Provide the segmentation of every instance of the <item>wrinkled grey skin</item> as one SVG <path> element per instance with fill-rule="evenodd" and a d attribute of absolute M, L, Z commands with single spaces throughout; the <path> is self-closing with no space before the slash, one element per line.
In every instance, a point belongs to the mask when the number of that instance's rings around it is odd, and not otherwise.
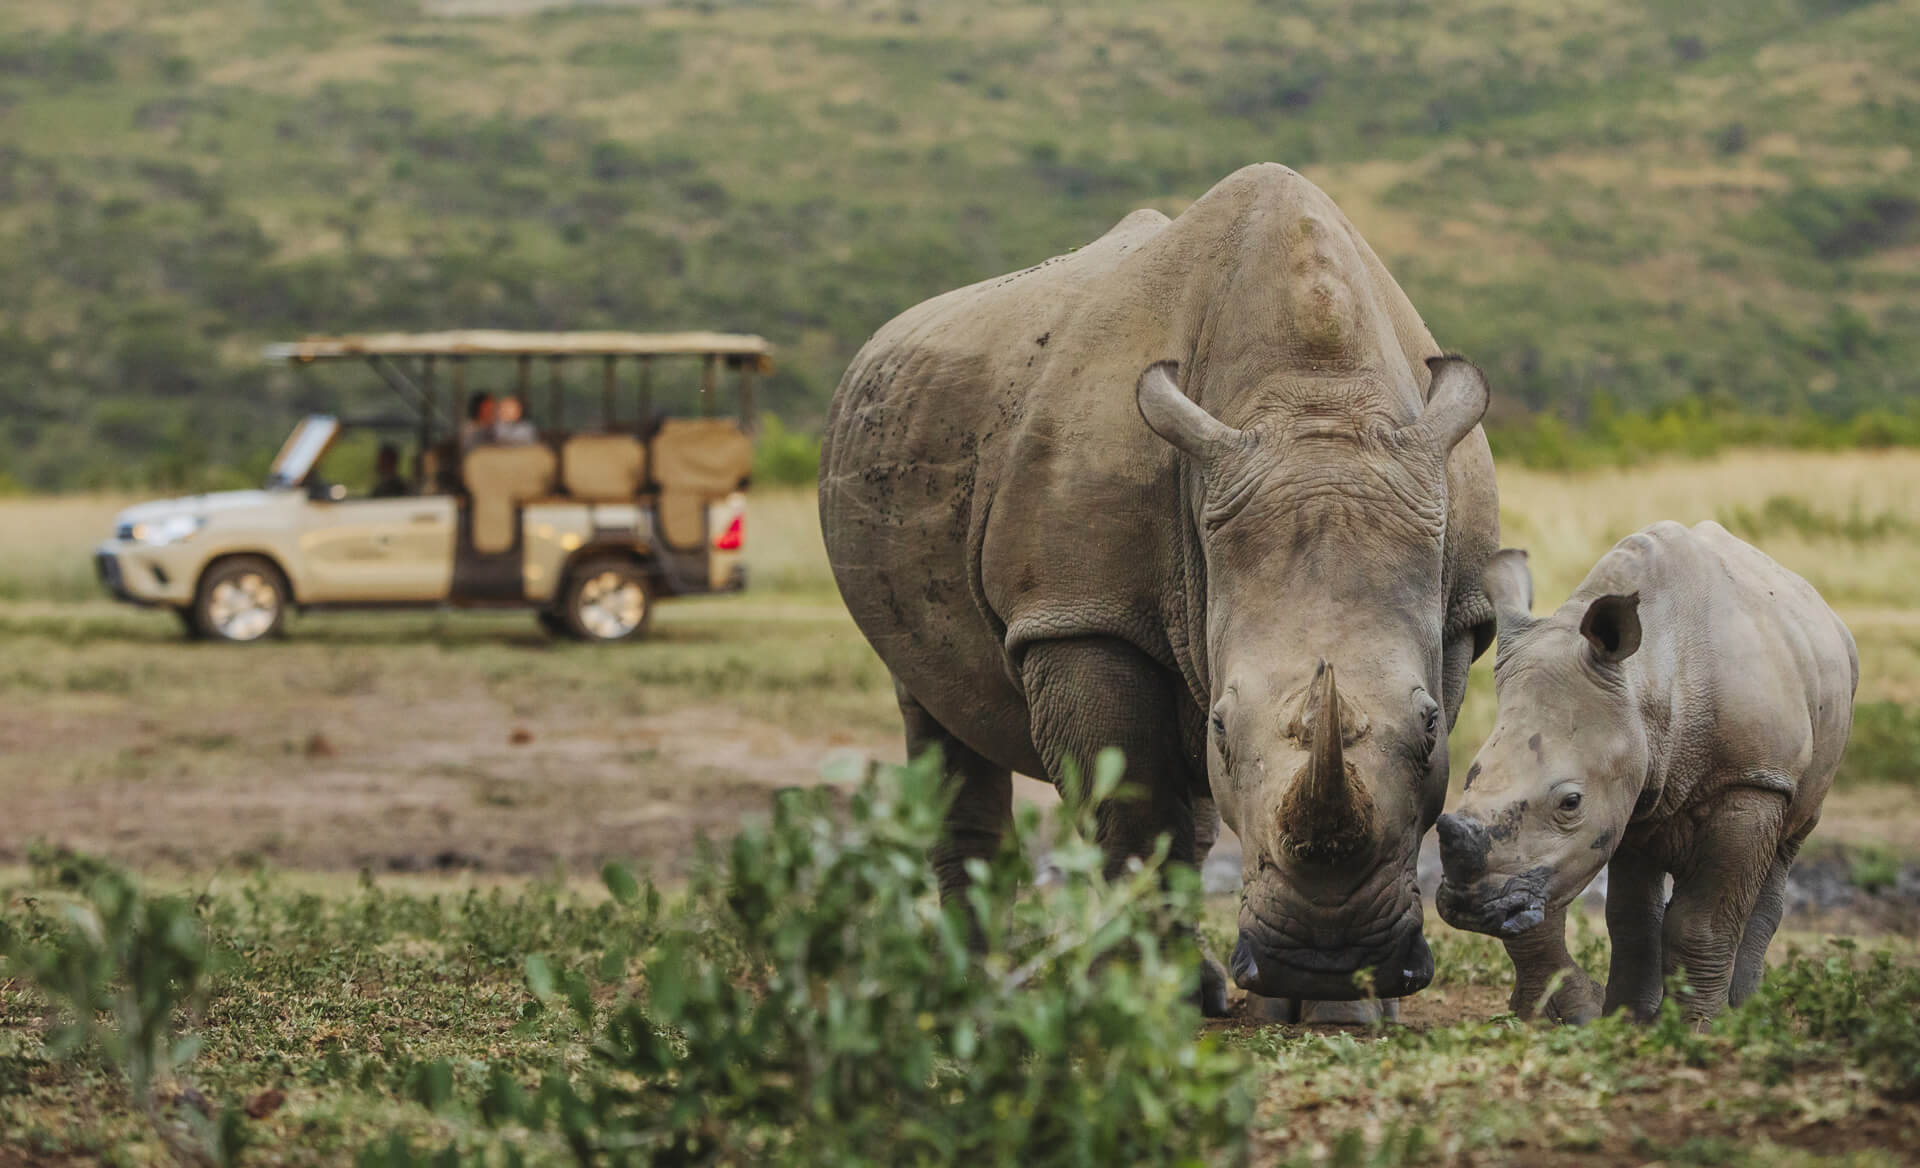
<path fill-rule="evenodd" d="M 1224 816 L 1246 843 L 1235 977 L 1267 997 L 1354 1000 L 1356 971 L 1376 969 L 1372 990 L 1386 998 L 1419 990 L 1432 975 L 1413 872 L 1418 839 L 1439 812 L 1447 771 L 1444 730 L 1458 710 L 1469 662 L 1491 639 L 1492 615 L 1477 580 L 1499 543 L 1492 464 L 1477 424 L 1487 402 L 1484 381 L 1465 361 L 1445 360 L 1403 294 L 1342 213 L 1314 186 L 1285 167 L 1264 164 L 1232 174 L 1175 220 L 1140 210 L 1085 249 L 921 303 L 881 329 L 850 365 L 832 404 L 823 451 L 820 502 L 825 543 L 848 610 L 895 676 L 911 752 L 941 747 L 956 796 L 934 862 L 947 895 L 965 887 L 964 862 L 993 853 L 1010 818 L 1011 771 L 1063 781 L 1063 762 L 1117 744 L 1127 760 L 1122 796 L 1098 811 L 1098 836 L 1115 868 L 1169 834 L 1175 863 L 1203 859 Z M 1202 1006 L 1224 1009 L 1225 983 L 1210 965 Z"/>
<path fill-rule="evenodd" d="M 1683 968 L 1691 991 L 1683 1011 L 1697 1023 L 1752 994 L 1762 976 L 1766 949 L 1780 920 L 1789 866 L 1815 823 L 1848 739 L 1859 661 L 1850 633 L 1809 584 L 1711 521 L 1693 527 L 1663 521 L 1623 540 L 1602 558 L 1569 601 L 1548 618 L 1534 620 L 1524 552 L 1502 551 L 1488 568 L 1484 585 L 1498 612 L 1497 718 L 1455 810 L 1438 821 L 1445 877 L 1436 903 L 1450 925 L 1503 937 L 1516 970 L 1513 1010 L 1577 1023 L 1623 1008 L 1646 1020 L 1658 1012 L 1665 976 Z M 1565 909 L 1605 865 L 1609 875 L 1607 912 L 1613 959 L 1604 995 L 1570 959 L 1564 941 Z"/>

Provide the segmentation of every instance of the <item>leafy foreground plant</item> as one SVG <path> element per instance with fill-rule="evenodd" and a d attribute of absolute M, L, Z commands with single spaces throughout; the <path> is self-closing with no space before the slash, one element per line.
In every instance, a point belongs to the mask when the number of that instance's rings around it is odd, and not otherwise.
<path fill-rule="evenodd" d="M 228 1107 L 212 1120 L 191 1106 L 163 1111 L 156 1090 L 195 1057 L 201 1040 L 177 1033 L 178 1022 L 200 1013 L 212 960 L 206 931 L 190 900 L 175 896 L 148 896 L 124 873 L 95 861 L 66 857 L 42 863 L 56 884 L 79 887 L 82 897 L 61 903 L 51 918 L 36 907 L 18 931 L 2 924 L 10 969 L 31 979 L 60 1017 L 47 1039 L 48 1053 L 64 1059 L 95 1050 L 124 1075 L 131 1096 L 169 1152 L 182 1163 L 228 1164 L 236 1160 L 243 1141 L 240 1113 Z M 180 1093 L 207 1108 L 206 1098 L 190 1088 Z"/>
<path fill-rule="evenodd" d="M 494 1072 L 482 1109 L 497 1138 L 451 1145 L 425 1158 L 400 1134 L 363 1152 L 364 1166 L 472 1161 L 518 1163 L 558 1142 L 580 1164 L 837 1163 L 1180 1164 L 1243 1160 L 1253 1092 L 1246 1056 L 1194 1035 L 1198 953 L 1187 930 L 1168 926 L 1197 912 L 1199 884 L 1191 872 L 1160 873 L 1157 858 L 1108 883 L 1098 850 L 1060 816 L 1047 859 L 1059 878 L 1023 900 L 1013 894 L 1037 876 L 1032 861 L 1016 849 L 975 867 L 971 907 L 984 947 L 969 946 L 970 920 L 958 906 L 940 907 L 926 855 L 941 825 L 938 760 L 928 758 L 862 783 L 841 816 L 824 790 L 782 792 L 767 826 L 746 829 L 721 856 L 710 856 L 677 920 L 641 943 L 639 985 L 628 982 L 630 937 L 610 936 L 600 961 L 559 971 L 537 954 L 526 962 L 534 1015 L 560 1002 L 573 1014 L 591 1057 L 582 1065 L 554 1069 L 530 1094 L 506 1072 Z M 607 869 L 608 888 L 623 903 L 655 894 L 618 866 Z M 1122 767 L 1111 753 L 1094 770 L 1093 800 L 1112 794 Z M 1026 811 L 1018 836 L 1038 833 L 1038 812 Z"/>

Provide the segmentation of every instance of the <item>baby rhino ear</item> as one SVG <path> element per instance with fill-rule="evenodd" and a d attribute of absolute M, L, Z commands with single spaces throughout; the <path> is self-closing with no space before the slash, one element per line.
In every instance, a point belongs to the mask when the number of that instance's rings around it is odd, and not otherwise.
<path fill-rule="evenodd" d="M 1642 637 L 1642 629 L 1638 611 L 1639 597 L 1637 593 L 1626 595 L 1608 595 L 1597 598 L 1589 606 L 1582 620 L 1581 633 L 1589 643 L 1596 658 L 1608 664 L 1616 664 L 1628 658 L 1639 648 Z"/>

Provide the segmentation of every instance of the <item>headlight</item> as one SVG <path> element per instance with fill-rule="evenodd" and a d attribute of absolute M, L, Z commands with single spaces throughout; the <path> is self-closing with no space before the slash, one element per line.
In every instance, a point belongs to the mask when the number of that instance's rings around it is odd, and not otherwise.
<path fill-rule="evenodd" d="M 150 546 L 163 546 L 187 539 L 204 527 L 206 522 L 204 517 L 183 514 L 146 522 L 133 524 L 128 531 L 128 538 Z"/>

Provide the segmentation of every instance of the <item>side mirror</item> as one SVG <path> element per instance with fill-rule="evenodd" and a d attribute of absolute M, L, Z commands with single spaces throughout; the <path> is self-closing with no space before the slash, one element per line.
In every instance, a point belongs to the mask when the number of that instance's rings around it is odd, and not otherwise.
<path fill-rule="evenodd" d="M 310 477 L 306 484 L 306 490 L 309 501 L 319 503 L 329 503 L 341 501 L 346 497 L 345 487 L 339 484 L 330 484 L 316 477 Z"/>

